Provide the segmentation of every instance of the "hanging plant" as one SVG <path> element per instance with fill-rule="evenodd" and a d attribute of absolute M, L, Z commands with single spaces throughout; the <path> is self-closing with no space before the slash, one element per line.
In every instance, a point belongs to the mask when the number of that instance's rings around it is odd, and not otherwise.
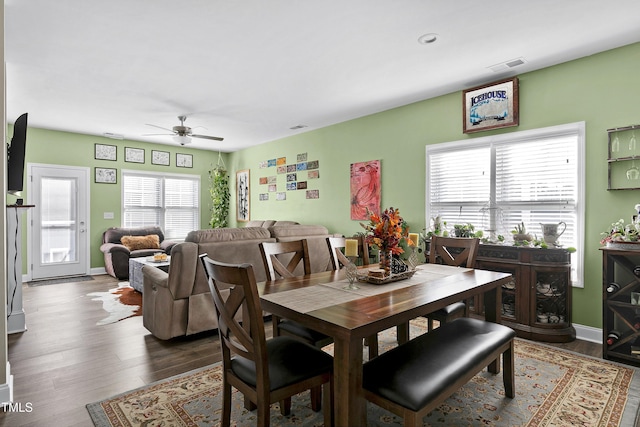
<path fill-rule="evenodd" d="M 230 199 L 229 178 L 226 168 L 219 152 L 218 165 L 209 171 L 210 190 L 211 202 L 211 215 L 210 226 L 213 228 L 220 228 L 227 227 L 228 223 L 227 221 L 229 210 Z"/>

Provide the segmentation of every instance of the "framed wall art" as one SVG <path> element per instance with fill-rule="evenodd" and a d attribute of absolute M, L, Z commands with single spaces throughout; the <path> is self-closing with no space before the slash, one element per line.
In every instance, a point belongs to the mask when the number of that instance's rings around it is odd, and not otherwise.
<path fill-rule="evenodd" d="M 145 150 L 143 149 L 129 147 L 125 147 L 125 162 L 141 163 L 145 163 Z"/>
<path fill-rule="evenodd" d="M 373 161 L 360 162 L 351 164 L 350 179 L 351 220 L 364 220 L 369 219 L 368 215 L 368 211 L 378 214 L 380 213 L 381 187 L 380 160 L 371 160 Z"/>
<path fill-rule="evenodd" d="M 242 222 L 250 221 L 250 171 L 248 170 L 241 170 L 236 172 L 236 199 L 237 221 Z"/>
<path fill-rule="evenodd" d="M 170 153 L 165 151 L 152 150 L 151 155 L 151 163 L 155 165 L 159 165 L 168 166 L 170 165 Z"/>
<path fill-rule="evenodd" d="M 189 154 L 176 153 L 176 167 L 192 168 L 193 166 L 193 155 Z"/>
<path fill-rule="evenodd" d="M 117 161 L 117 148 L 115 145 L 99 144 L 97 142 L 94 146 L 94 158 L 97 160 L 102 160 Z"/>
<path fill-rule="evenodd" d="M 473 88 L 463 91 L 463 133 L 470 133 L 505 127 L 518 126 L 519 120 L 518 77 L 513 78 Z"/>
<path fill-rule="evenodd" d="M 111 168 L 105 168 L 95 167 L 95 182 L 100 183 L 117 184 L 117 169 Z"/>

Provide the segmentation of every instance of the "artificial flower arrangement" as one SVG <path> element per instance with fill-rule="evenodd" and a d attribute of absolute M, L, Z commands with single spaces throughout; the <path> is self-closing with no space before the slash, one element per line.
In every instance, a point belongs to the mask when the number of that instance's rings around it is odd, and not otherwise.
<path fill-rule="evenodd" d="M 632 222 L 626 225 L 625 222 L 622 218 L 611 224 L 610 230 L 600 233 L 603 237 L 600 242 L 602 244 L 606 244 L 609 242 L 638 242 L 640 239 L 640 204 L 636 204 L 635 209 L 638 214 Z"/>
<path fill-rule="evenodd" d="M 419 242 L 414 242 L 409 239 L 408 234 L 409 228 L 404 221 L 400 214 L 399 210 L 392 207 L 390 207 L 379 215 L 369 211 L 369 224 L 360 224 L 367 232 L 365 239 L 367 243 L 376 247 L 381 251 L 386 252 L 390 251 L 393 254 L 402 254 L 404 251 L 400 245 L 401 240 L 405 239 L 410 246 L 416 246 Z"/>

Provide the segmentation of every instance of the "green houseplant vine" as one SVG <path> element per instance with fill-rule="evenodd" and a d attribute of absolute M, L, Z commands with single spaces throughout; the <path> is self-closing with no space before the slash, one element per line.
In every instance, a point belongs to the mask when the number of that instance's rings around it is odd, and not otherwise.
<path fill-rule="evenodd" d="M 228 223 L 228 217 L 230 200 L 229 175 L 219 152 L 218 164 L 213 168 L 209 172 L 211 204 L 211 213 L 210 226 L 213 228 L 220 228 L 227 227 Z"/>

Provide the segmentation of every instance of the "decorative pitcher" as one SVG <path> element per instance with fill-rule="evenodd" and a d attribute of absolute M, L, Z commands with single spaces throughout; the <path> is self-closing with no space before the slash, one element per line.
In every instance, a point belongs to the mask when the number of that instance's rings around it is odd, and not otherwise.
<path fill-rule="evenodd" d="M 557 239 L 563 234 L 566 229 L 566 223 L 562 221 L 556 224 L 544 224 L 540 223 L 542 228 L 543 238 L 546 243 L 550 245 L 556 245 Z M 562 226 L 562 229 L 559 233 L 558 230 L 559 226 Z"/>

